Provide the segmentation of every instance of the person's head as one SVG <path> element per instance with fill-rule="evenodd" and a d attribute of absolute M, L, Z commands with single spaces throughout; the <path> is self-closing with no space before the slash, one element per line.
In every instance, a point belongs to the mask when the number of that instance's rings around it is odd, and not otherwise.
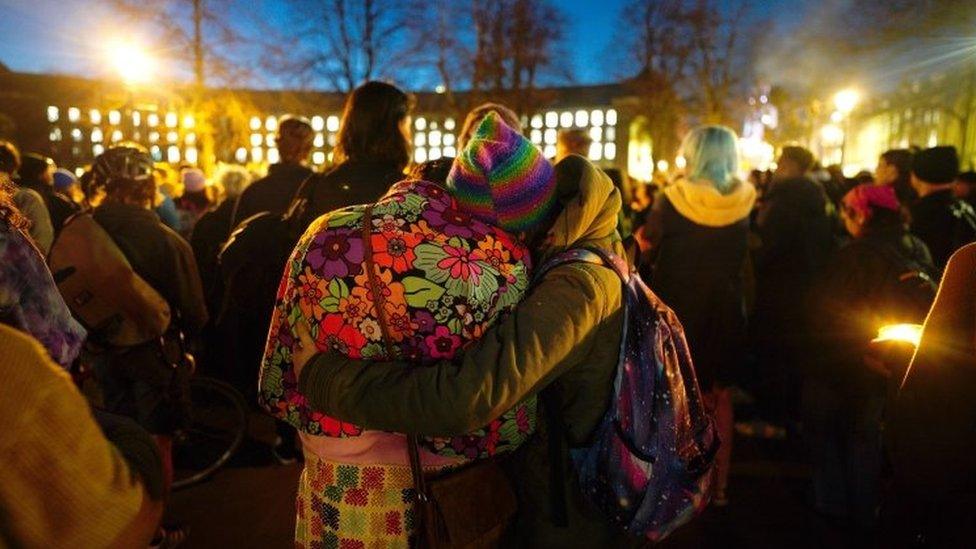
<path fill-rule="evenodd" d="M 976 196 L 976 171 L 967 171 L 959 174 L 956 180 L 953 188 L 956 196 L 961 199 L 968 200 L 973 200 Z"/>
<path fill-rule="evenodd" d="M 424 162 L 411 168 L 408 178 L 436 183 L 442 185 L 446 184 L 447 178 L 453 165 L 453 158 L 447 157 L 442 157 L 437 159 Z"/>
<path fill-rule="evenodd" d="M 62 168 L 58 168 L 53 175 L 53 186 L 55 191 L 71 200 L 72 202 L 81 203 L 84 197 L 78 179 L 72 171 Z"/>
<path fill-rule="evenodd" d="M 304 118 L 290 115 L 286 115 L 279 120 L 276 138 L 276 145 L 282 163 L 297 164 L 303 164 L 307 161 L 313 145 L 313 129 L 309 121 Z"/>
<path fill-rule="evenodd" d="M 402 171 L 410 162 L 411 99 L 408 95 L 393 85 L 376 81 L 370 81 L 358 87 L 347 98 L 333 156 L 334 162 L 338 164 L 348 161 L 368 161 L 390 163 Z"/>
<path fill-rule="evenodd" d="M 583 130 L 576 129 L 562 130 L 557 134 L 556 155 L 555 159 L 557 163 L 567 156 L 574 154 L 587 158 L 592 141 L 591 137 Z"/>
<path fill-rule="evenodd" d="M 867 184 L 863 184 L 854 187 L 844 195 L 841 204 L 841 214 L 847 230 L 854 238 L 859 238 L 873 230 L 897 226 L 903 223 L 902 208 L 892 187 Z"/>
<path fill-rule="evenodd" d="M 782 149 L 774 174 L 774 178 L 778 180 L 786 180 L 801 177 L 808 173 L 813 167 L 815 163 L 815 159 L 812 153 L 806 148 L 799 146 L 787 146 Z"/>
<path fill-rule="evenodd" d="M 17 172 L 20 167 L 21 160 L 19 151 L 16 146 L 9 142 L 0 140 L 0 173 L 6 174 L 12 178 Z"/>
<path fill-rule="evenodd" d="M 225 199 L 235 199 L 241 195 L 246 187 L 251 183 L 251 174 L 247 169 L 241 166 L 233 165 L 223 165 L 218 170 L 215 180 L 223 191 Z"/>
<path fill-rule="evenodd" d="M 29 221 L 21 214 L 14 201 L 13 197 L 15 190 L 9 174 L 0 170 L 0 220 L 10 226 L 26 231 L 29 227 Z"/>
<path fill-rule="evenodd" d="M 53 175 L 57 167 L 51 158 L 35 153 L 27 153 L 22 156 L 21 160 L 21 164 L 18 172 L 22 183 L 41 184 L 49 186 L 53 185 Z"/>
<path fill-rule="evenodd" d="M 922 150 L 914 155 L 912 163 L 912 185 L 920 196 L 924 196 L 934 191 L 946 188 L 953 184 L 959 172 L 960 164 L 956 148 L 952 146 L 939 146 Z"/>
<path fill-rule="evenodd" d="M 206 178 L 202 170 L 195 168 L 184 168 L 180 173 L 181 184 L 184 190 L 184 194 L 206 194 Z"/>
<path fill-rule="evenodd" d="M 506 125 L 521 134 L 523 130 L 518 115 L 511 109 L 501 104 L 492 102 L 487 102 L 476 107 L 468 113 L 462 126 L 461 131 L 458 137 L 458 150 L 465 148 L 471 136 L 478 127 L 483 119 L 490 113 L 496 113 Z"/>
<path fill-rule="evenodd" d="M 912 152 L 906 149 L 892 149 L 884 152 L 880 155 L 875 173 L 875 180 L 876 184 L 883 185 L 896 186 L 899 181 L 910 182 L 912 162 Z"/>
<path fill-rule="evenodd" d="M 685 170 L 689 180 L 695 182 L 707 182 L 720 192 L 724 194 L 730 191 L 735 183 L 739 167 L 739 155 L 736 133 L 725 126 L 700 126 L 691 131 L 682 143 L 680 154 L 685 158 L 686 164 Z"/>
<path fill-rule="evenodd" d="M 156 185 L 152 158 L 144 147 L 134 143 L 125 143 L 108 149 L 96 158 L 92 167 L 92 188 L 104 190 L 106 201 L 135 205 L 151 209 L 156 196 Z"/>
<path fill-rule="evenodd" d="M 460 209 L 480 220 L 503 229 L 517 236 L 531 247 L 538 236 L 548 230 L 559 209 L 556 197 L 556 183 L 554 169 L 539 149 L 519 133 L 506 125 L 496 113 L 490 113 L 482 121 L 463 150 L 458 155 L 447 178 L 447 186 L 451 189 Z"/>

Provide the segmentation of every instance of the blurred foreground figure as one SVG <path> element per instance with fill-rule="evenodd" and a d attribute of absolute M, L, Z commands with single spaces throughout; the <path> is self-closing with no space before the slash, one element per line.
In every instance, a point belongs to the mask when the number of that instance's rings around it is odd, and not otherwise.
<path fill-rule="evenodd" d="M 102 433 L 84 398 L 74 386 L 68 374 L 48 358 L 44 349 L 32 338 L 0 323 L 0 517 L 0 547 L 148 547 L 162 513 L 160 461 L 152 440 L 132 424 L 116 424 L 107 430 L 118 445 L 111 444 Z"/>
<path fill-rule="evenodd" d="M 971 244 L 956 252 L 949 261 L 933 307 L 926 321 L 920 344 L 897 397 L 891 406 L 885 432 L 885 442 L 893 473 L 890 492 L 884 504 L 883 531 L 888 538 L 886 547 L 924 546 L 931 547 L 970 547 L 976 528 L 971 518 L 976 499 L 976 405 L 972 397 L 976 392 L 976 244 Z"/>
<path fill-rule="evenodd" d="M 966 202 L 955 197 L 953 188 L 959 172 L 959 159 L 955 147 L 941 146 L 924 150 L 915 154 L 912 165 L 912 185 L 920 197 L 911 208 L 911 231 L 924 241 L 928 246 L 935 264 L 940 271 L 944 269 L 949 258 L 960 247 L 976 240 L 976 211 Z"/>

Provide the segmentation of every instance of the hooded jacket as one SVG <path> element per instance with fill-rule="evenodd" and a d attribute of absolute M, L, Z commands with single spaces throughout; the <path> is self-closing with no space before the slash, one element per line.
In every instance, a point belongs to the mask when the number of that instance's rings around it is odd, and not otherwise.
<path fill-rule="evenodd" d="M 444 361 L 429 368 L 410 369 L 396 363 L 363 363 L 332 355 L 317 354 L 300 373 L 300 387 L 313 407 L 328 414 L 372 428 L 410 433 L 444 435 L 465 433 L 489 422 L 525 398 L 544 390 L 559 395 L 557 408 L 566 438 L 560 443 L 568 515 L 565 526 L 555 524 L 546 420 L 539 422 L 539 430 L 513 456 L 508 464 L 519 499 L 519 511 L 512 543 L 529 547 L 601 547 L 619 543 L 621 535 L 582 498 L 569 459 L 568 446 L 584 446 L 608 408 L 623 327 L 622 282 L 613 270 L 599 265 L 572 263 L 553 268 L 538 281 L 511 315 L 496 325 L 454 362 Z M 540 249 L 535 265 L 570 247 L 597 247 L 622 253 L 616 226 L 622 199 L 604 173 L 575 155 L 556 165 L 558 198 L 563 208 Z"/>
<path fill-rule="evenodd" d="M 721 370 L 734 369 L 743 349 L 742 342 L 745 338 L 745 320 L 742 275 L 746 258 L 750 214 L 755 203 L 756 193 L 752 184 L 738 182 L 724 195 L 707 182 L 682 181 L 665 189 L 663 199 L 656 202 L 650 218 L 650 235 L 657 253 L 650 284 L 657 295 L 675 311 L 684 326 L 700 382 L 707 390 Z"/>

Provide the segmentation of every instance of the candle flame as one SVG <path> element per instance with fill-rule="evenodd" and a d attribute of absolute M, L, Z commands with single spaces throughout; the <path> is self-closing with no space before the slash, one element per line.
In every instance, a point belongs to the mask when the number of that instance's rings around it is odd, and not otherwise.
<path fill-rule="evenodd" d="M 922 325 L 916 324 L 896 324 L 892 325 L 887 325 L 880 328 L 874 342 L 898 341 L 902 342 L 911 343 L 913 346 L 918 347 L 922 333 Z"/>

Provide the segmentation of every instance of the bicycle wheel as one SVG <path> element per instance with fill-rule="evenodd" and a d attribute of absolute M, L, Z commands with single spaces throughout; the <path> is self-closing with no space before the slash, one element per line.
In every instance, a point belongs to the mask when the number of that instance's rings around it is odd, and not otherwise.
<path fill-rule="evenodd" d="M 192 415 L 189 425 L 175 436 L 173 450 L 174 475 L 173 490 L 180 489 L 205 480 L 230 460 L 241 444 L 247 431 L 247 407 L 241 394 L 229 384 L 212 378 L 194 377 L 189 382 L 190 395 L 192 404 Z"/>

